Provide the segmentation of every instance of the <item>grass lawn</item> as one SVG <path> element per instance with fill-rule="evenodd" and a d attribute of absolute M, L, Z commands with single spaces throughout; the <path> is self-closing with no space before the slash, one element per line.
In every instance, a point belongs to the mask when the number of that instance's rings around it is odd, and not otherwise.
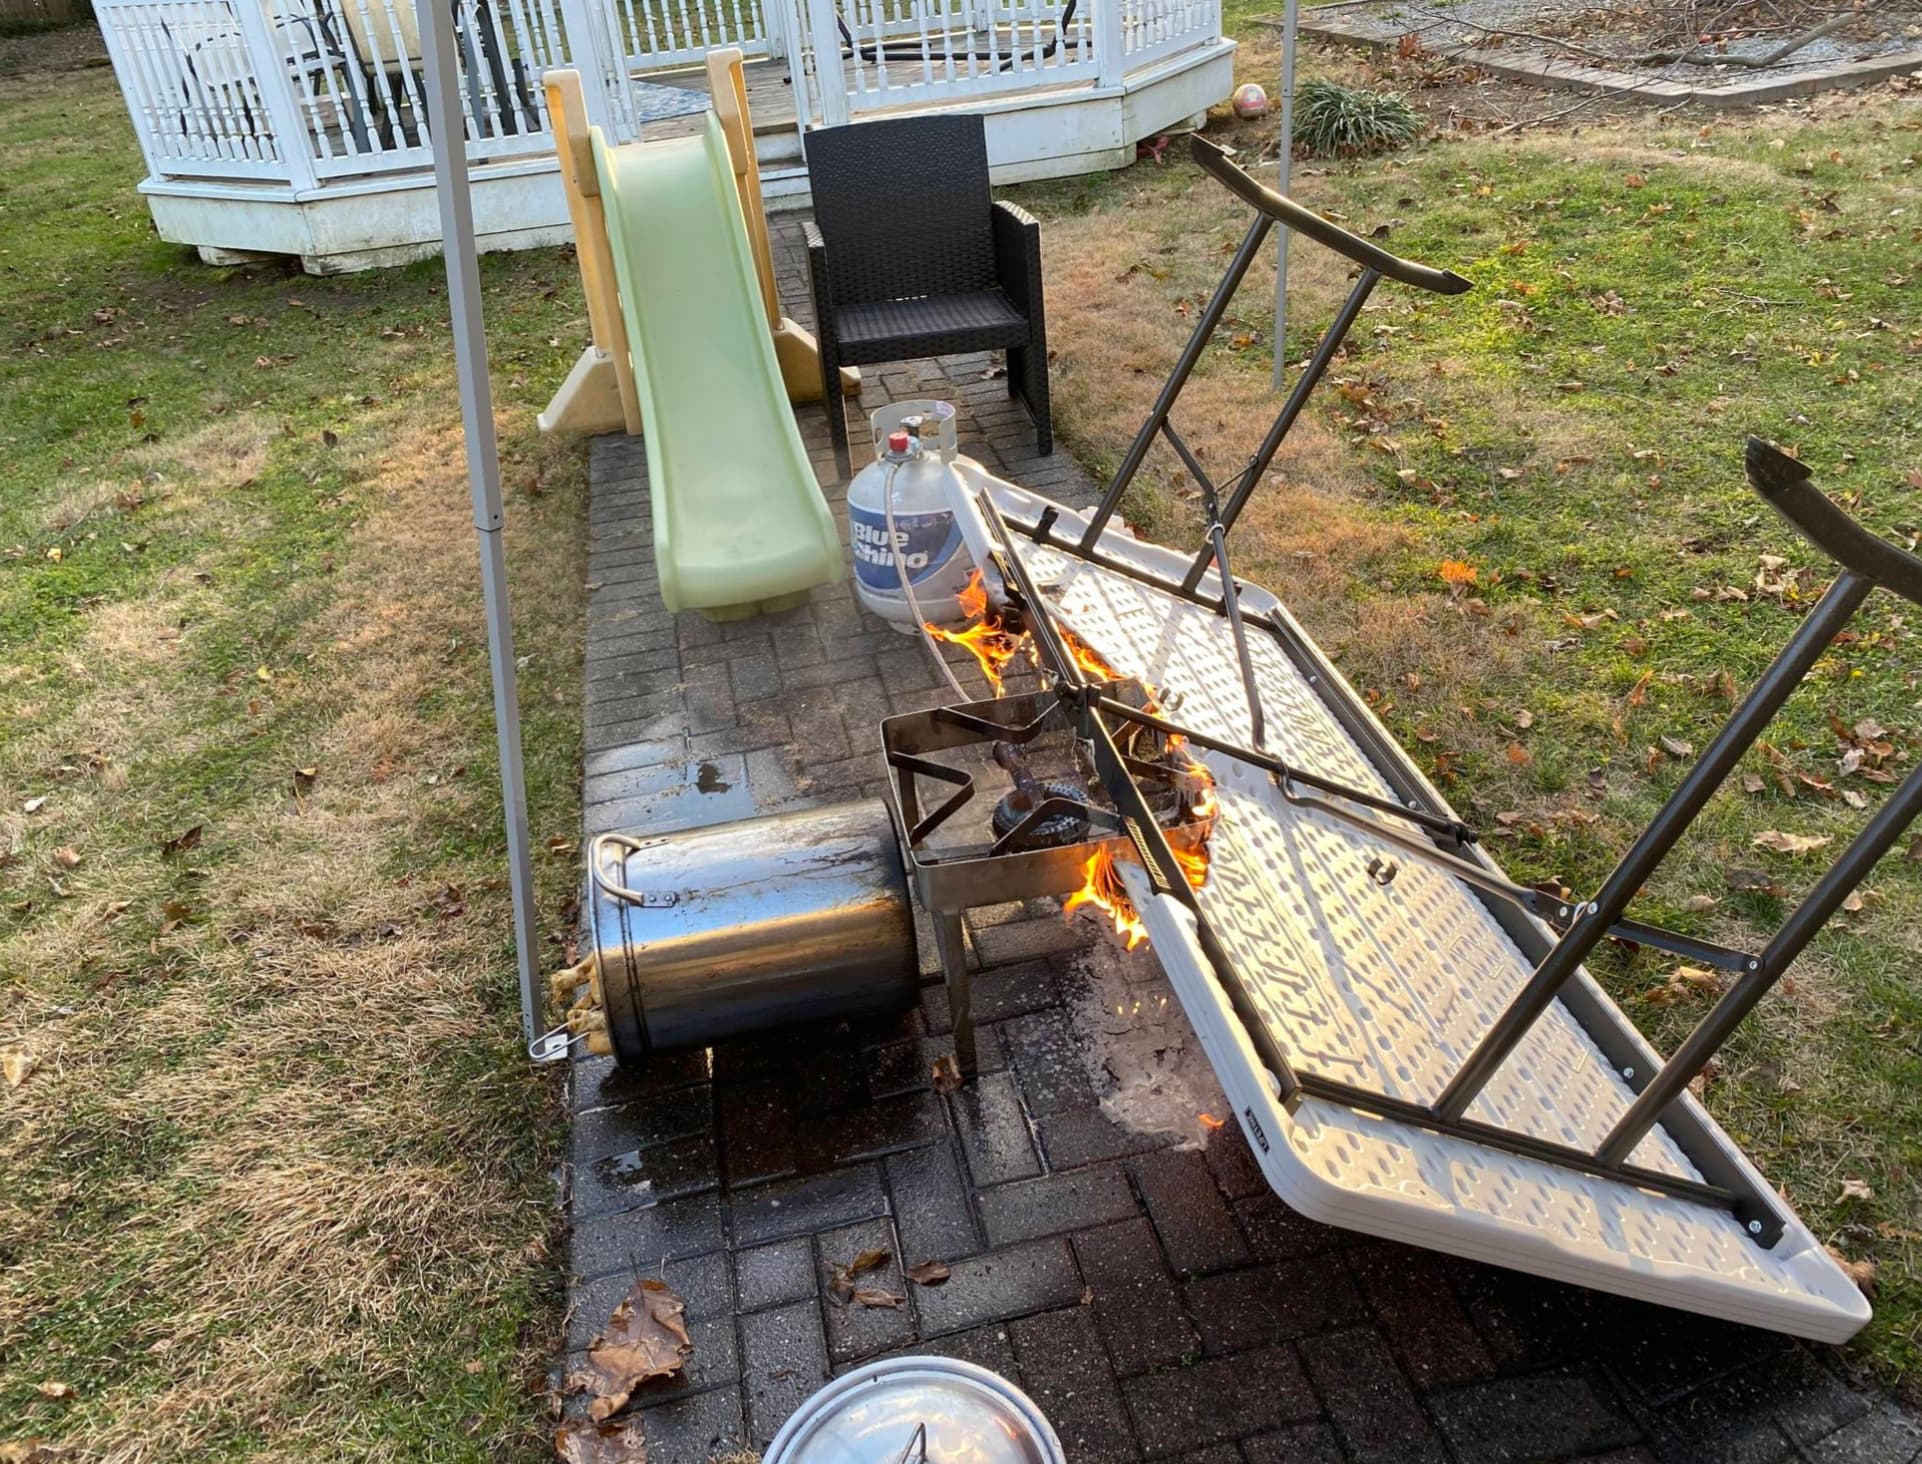
<path fill-rule="evenodd" d="M 215 272 L 156 240 L 134 187 L 141 170 L 111 73 L 96 69 L 0 81 L 0 1047 L 22 1079 L 0 1091 L 0 1442 L 38 1436 L 119 1458 L 535 1458 L 547 1452 L 541 1383 L 558 1316 L 552 1091 L 519 1054 L 479 597 L 438 264 L 323 281 L 269 268 Z M 1827 574 L 1739 485 L 1741 433 L 1787 438 L 1880 530 L 1922 527 L 1917 468 L 1916 105 L 1886 94 L 1748 122 L 1661 120 L 1455 141 L 1302 178 L 1304 196 L 1478 282 L 1470 297 L 1416 301 L 1386 287 L 1240 534 L 1244 570 L 1282 590 L 1519 873 L 1591 885 L 1682 767 L 1663 742 L 1700 744 Z M 1826 1238 L 1879 1269 L 1878 1319 L 1857 1354 L 1886 1377 L 1914 1373 L 1917 1354 L 1922 869 L 1892 860 L 1729 1054 L 1707 1098 Z M 1023 192 L 1047 217 L 1060 432 L 1091 464 L 1113 464 L 1242 225 L 1225 194 L 1180 162 Z M 583 454 L 538 442 L 531 424 L 584 329 L 570 256 L 547 250 L 482 260 L 503 446 L 536 843 L 576 834 Z M 1844 836 L 1922 731 L 1909 617 L 1879 599 L 1753 770 L 1761 791 L 1730 790 L 1650 896 L 1654 912 L 1728 940 L 1754 939 L 1782 901 L 1729 880 L 1796 888 L 1815 864 L 1750 848 L 1764 829 Z M 1185 405 L 1186 435 L 1220 467 L 1270 410 L 1267 283 L 1257 279 Z M 1604 973 L 1653 1033 L 1669 1041 L 1708 999 L 1645 953 Z M 1192 534 L 1194 512 L 1170 463 L 1156 462 L 1128 511 L 1157 534 Z M 1299 357 L 1343 279 L 1304 247 L 1287 354 Z M 577 874 L 570 860 L 542 858 L 541 917 L 558 962 Z M 1829 714 L 1870 750 L 1850 777 Z M 1476 571 L 1455 593 L 1436 576 L 1443 559 Z"/>
<path fill-rule="evenodd" d="M 1376 162 L 1297 166 L 1296 196 L 1408 256 L 1464 273 L 1475 291 L 1449 300 L 1383 285 L 1242 524 L 1235 567 L 1281 593 L 1517 876 L 1592 890 L 1824 587 L 1833 570 L 1742 484 L 1741 443 L 1749 431 L 1789 443 L 1866 523 L 1908 544 L 1922 528 L 1922 220 L 1916 206 L 1922 91 L 1884 91 L 1743 117 L 1572 116 L 1565 130 L 1453 135 Z M 1728 1049 L 1705 1087 L 1708 1105 L 1836 1250 L 1875 1267 L 1876 1317 L 1855 1355 L 1884 1379 L 1916 1379 L 1922 1351 L 1922 836 L 1869 880 L 1860 909 L 1837 918 Z M 1650 887 L 1637 912 L 1728 943 L 1757 946 L 1922 747 L 1922 613 L 1879 593 Z M 1030 190 L 1048 240 L 1058 430 L 1098 469 L 1115 466 L 1247 222 L 1247 211 L 1172 148 L 1168 164 Z M 1271 415 L 1272 262 L 1252 273 L 1175 419 L 1217 479 L 1236 471 Z M 1657 953 L 1612 951 L 1597 973 L 1665 1051 L 1715 996 Z M 1344 260 L 1303 242 L 1291 254 L 1287 360 L 1301 361 L 1349 283 Z M 1148 537 L 1196 541 L 1196 492 L 1163 446 L 1125 508 Z M 1217 119 L 1212 131 L 1250 156 L 1275 156 L 1275 126 Z M 1355 57 L 1304 53 L 1304 74 L 1379 83 Z M 1266 30 L 1248 30 L 1242 75 L 1271 81 L 1279 65 Z M 1770 830 L 1835 841 L 1800 858 L 1753 845 Z"/>
<path fill-rule="evenodd" d="M 142 170 L 109 70 L 0 78 L 0 755 L 0 1050 L 33 1068 L 0 1089 L 0 1442 L 40 1436 L 115 1459 L 214 1457 L 504 1459 L 547 1454 L 539 1394 L 558 1310 L 551 1172 L 558 1129 L 551 1091 L 520 1054 L 484 634 L 439 263 L 324 281 L 273 268 L 215 272 L 156 239 L 134 187 Z M 577 834 L 583 457 L 539 445 L 531 418 L 578 348 L 580 303 L 570 256 L 550 251 L 483 260 L 506 471 L 535 839 Z M 568 929 L 574 865 L 543 856 L 540 906 L 547 931 Z"/>

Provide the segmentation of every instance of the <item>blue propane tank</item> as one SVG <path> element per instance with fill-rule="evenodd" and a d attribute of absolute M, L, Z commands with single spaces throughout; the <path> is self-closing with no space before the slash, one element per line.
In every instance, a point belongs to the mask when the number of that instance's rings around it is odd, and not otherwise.
<path fill-rule="evenodd" d="M 951 508 L 950 490 L 957 487 L 954 406 L 937 400 L 896 403 L 872 414 L 877 458 L 852 479 L 847 496 L 856 593 L 861 605 L 904 633 L 915 633 L 918 619 L 940 626 L 961 625 L 967 618 L 959 599 L 975 567 Z M 914 594 L 912 607 L 902 584 L 904 572 Z"/>

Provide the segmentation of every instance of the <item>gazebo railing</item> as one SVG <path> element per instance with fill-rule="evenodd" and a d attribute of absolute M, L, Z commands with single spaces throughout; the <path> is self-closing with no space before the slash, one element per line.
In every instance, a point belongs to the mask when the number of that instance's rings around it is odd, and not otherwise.
<path fill-rule="evenodd" d="M 1122 71 L 1134 71 L 1168 55 L 1190 48 L 1199 41 L 1220 37 L 1222 24 L 1220 0 L 1122 0 L 1119 9 L 1119 35 Z"/>
<path fill-rule="evenodd" d="M 778 36 L 770 34 L 770 17 L 760 0 L 607 0 L 629 69 L 636 72 L 699 64 L 711 48 L 737 46 L 749 60 L 779 53 Z"/>
<path fill-rule="evenodd" d="M 539 75 L 552 66 L 572 66 L 584 75 L 589 118 L 624 141 L 639 134 L 634 74 L 695 61 L 716 44 L 789 59 L 800 126 L 833 125 L 887 110 L 976 105 L 1022 94 L 1111 89 L 1187 50 L 1220 42 L 1220 0 L 438 0 L 453 12 L 460 117 L 470 160 L 481 164 L 551 157 L 554 146 Z M 96 10 L 149 170 L 154 179 L 279 185 L 299 196 L 355 179 L 432 171 L 421 42 L 413 0 L 96 0 Z"/>
<path fill-rule="evenodd" d="M 1120 85 L 1124 78 L 1181 51 L 1220 40 L 1220 0 L 920 0 L 787 0 L 784 22 L 801 41 L 805 116 L 814 125 L 832 125 L 885 109 L 938 106 L 963 99 L 996 97 L 1051 87 Z"/>
<path fill-rule="evenodd" d="M 333 179 L 432 168 L 421 41 L 411 0 L 96 0 L 96 12 L 151 171 L 158 177 L 276 180 L 303 190 Z M 623 138 L 634 133 L 626 67 L 607 59 L 620 54 L 613 7 L 594 0 L 446 0 L 453 8 L 460 105 L 469 158 L 477 163 L 549 155 L 554 149 L 539 75 L 550 66 L 572 65 L 605 83 L 589 90 L 590 112 Z"/>

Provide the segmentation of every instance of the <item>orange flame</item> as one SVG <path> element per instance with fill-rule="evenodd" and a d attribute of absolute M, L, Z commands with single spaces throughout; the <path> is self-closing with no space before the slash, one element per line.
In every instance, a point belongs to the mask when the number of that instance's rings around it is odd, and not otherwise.
<path fill-rule="evenodd" d="M 1212 818 L 1218 810 L 1218 801 L 1215 794 L 1215 780 L 1212 774 L 1188 747 L 1187 739 L 1178 734 L 1171 734 L 1168 740 L 1168 752 L 1170 757 L 1195 786 L 1189 790 L 1190 812 L 1195 818 Z"/>
<path fill-rule="evenodd" d="M 988 608 L 988 598 L 981 571 L 977 568 L 971 572 L 968 582 L 957 598 L 963 614 L 971 621 L 984 618 Z"/>
<path fill-rule="evenodd" d="M 1132 951 L 1147 937 L 1146 929 L 1122 883 L 1116 863 L 1107 846 L 1102 844 L 1089 858 L 1084 868 L 1085 880 L 1083 887 L 1068 896 L 1063 905 L 1064 915 L 1070 916 L 1083 905 L 1093 905 L 1112 921 L 1115 932 L 1125 940 L 1127 950 Z"/>
<path fill-rule="evenodd" d="M 958 597 L 960 607 L 975 623 L 960 631 L 949 631 L 930 622 L 923 626 L 933 638 L 960 646 L 973 657 L 990 684 L 993 694 L 1000 695 L 1004 686 L 1003 669 L 1018 651 L 1023 639 L 1006 630 L 999 617 L 988 615 L 988 599 L 981 573 L 977 568 Z"/>
<path fill-rule="evenodd" d="M 1057 627 L 1064 645 L 1078 666 L 1104 682 L 1117 679 L 1118 673 L 1096 652 L 1065 627 Z"/>
<path fill-rule="evenodd" d="M 1147 930 L 1122 881 L 1117 863 L 1107 843 L 1098 847 L 1084 865 L 1084 886 L 1067 897 L 1063 904 L 1064 915 L 1070 917 L 1085 904 L 1100 910 L 1111 922 L 1116 933 L 1123 938 L 1127 950 L 1132 951 L 1147 938 Z M 1202 889 L 1208 876 L 1209 858 L 1205 844 L 1198 843 L 1190 849 L 1172 841 L 1170 847 L 1183 874 L 1191 888 Z"/>

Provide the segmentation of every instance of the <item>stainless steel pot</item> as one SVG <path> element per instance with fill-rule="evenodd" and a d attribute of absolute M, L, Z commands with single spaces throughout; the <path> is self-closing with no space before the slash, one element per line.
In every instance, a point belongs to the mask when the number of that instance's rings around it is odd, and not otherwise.
<path fill-rule="evenodd" d="M 870 1364 L 833 1381 L 806 1400 L 777 1433 L 764 1456 L 764 1464 L 1064 1464 L 1060 1441 L 1041 1410 L 1016 1386 L 984 1368 L 955 1359 L 911 1355 Z"/>
<path fill-rule="evenodd" d="M 589 847 L 591 919 L 609 1035 L 615 1055 L 625 1065 L 641 1065 L 655 1049 L 702 1044 L 783 1024 L 904 1009 L 918 998 L 919 964 L 914 921 L 906 875 L 888 808 L 878 798 L 654 836 L 601 835 Z"/>

